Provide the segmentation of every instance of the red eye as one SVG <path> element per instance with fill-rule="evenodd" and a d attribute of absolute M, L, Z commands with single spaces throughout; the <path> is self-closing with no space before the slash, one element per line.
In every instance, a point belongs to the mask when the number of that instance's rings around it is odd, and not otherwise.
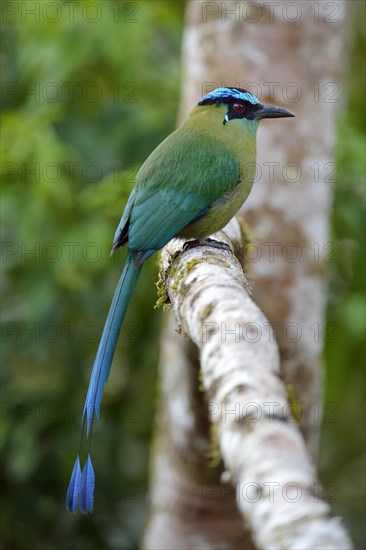
<path fill-rule="evenodd" d="M 234 103 L 233 106 L 234 111 L 238 113 L 243 113 L 245 110 L 245 106 L 241 103 Z"/>
<path fill-rule="evenodd" d="M 234 103 L 233 108 L 236 113 L 244 113 L 245 109 L 244 105 L 241 103 Z"/>

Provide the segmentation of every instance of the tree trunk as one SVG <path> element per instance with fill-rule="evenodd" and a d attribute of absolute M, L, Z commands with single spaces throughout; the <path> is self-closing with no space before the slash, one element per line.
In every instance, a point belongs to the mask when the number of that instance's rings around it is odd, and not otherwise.
<path fill-rule="evenodd" d="M 340 99 L 339 81 L 345 42 L 346 3 L 342 0 L 329 3 L 293 2 L 261 2 L 192 2 L 188 5 L 186 30 L 183 46 L 183 91 L 180 116 L 182 120 L 199 98 L 209 90 L 221 85 L 247 87 L 264 103 L 275 103 L 290 109 L 297 115 L 293 121 L 265 121 L 261 123 L 257 139 L 257 176 L 253 190 L 242 211 L 252 231 L 255 243 L 247 252 L 250 265 L 249 277 L 254 298 L 272 324 L 280 349 L 283 380 L 293 388 L 294 396 L 301 411 L 301 428 L 311 452 L 316 455 L 322 408 L 322 373 L 321 356 L 325 336 L 326 270 L 328 262 L 334 261 L 334 244 L 329 242 L 329 216 L 332 199 L 332 185 L 337 177 L 333 154 L 336 114 Z"/>
<path fill-rule="evenodd" d="M 262 121 L 257 138 L 257 175 L 254 188 L 242 211 L 253 235 L 253 244 L 247 247 L 248 278 L 253 289 L 253 297 L 271 323 L 279 346 L 282 378 L 287 387 L 300 419 L 300 427 L 310 452 L 316 457 L 322 406 L 322 373 L 321 356 L 325 332 L 326 266 L 333 258 L 334 247 L 329 241 L 329 216 L 332 186 L 337 174 L 333 156 L 336 111 L 340 100 L 339 77 L 344 46 L 345 2 L 341 0 L 329 3 L 315 2 L 202 2 L 196 0 L 188 4 L 183 47 L 183 84 L 180 117 L 181 121 L 204 94 L 218 86 L 237 86 L 251 90 L 263 102 L 285 106 L 297 115 L 290 121 Z M 226 493 L 224 506 L 220 481 L 223 466 L 209 469 L 206 453 L 212 439 L 204 410 L 203 396 L 197 391 L 199 367 L 194 347 L 174 332 L 174 321 L 170 317 L 162 337 L 160 411 L 157 422 L 152 473 L 152 504 L 149 524 L 145 534 L 145 548 L 253 548 L 250 535 L 241 532 L 241 522 L 233 493 Z M 210 483 L 212 502 L 204 502 L 202 496 L 207 479 Z"/>

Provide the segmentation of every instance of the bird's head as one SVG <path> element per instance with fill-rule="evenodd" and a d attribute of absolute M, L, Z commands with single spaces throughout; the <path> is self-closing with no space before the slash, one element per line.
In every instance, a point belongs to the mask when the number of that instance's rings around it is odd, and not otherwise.
<path fill-rule="evenodd" d="M 260 120 L 266 118 L 271 118 L 294 117 L 293 113 L 283 108 L 272 105 L 265 104 L 261 104 L 259 100 L 252 94 L 244 89 L 233 87 L 220 87 L 212 91 L 205 96 L 198 102 L 198 106 L 211 106 L 210 108 L 221 107 L 225 107 L 219 111 L 224 112 L 223 121 L 224 125 L 233 120 L 241 120 L 250 122 L 257 125 Z"/>

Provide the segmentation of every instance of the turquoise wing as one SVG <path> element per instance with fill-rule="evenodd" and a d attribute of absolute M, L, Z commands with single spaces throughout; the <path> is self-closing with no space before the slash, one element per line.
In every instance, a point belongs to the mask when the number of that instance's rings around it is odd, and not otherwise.
<path fill-rule="evenodd" d="M 216 200 L 232 190 L 238 182 L 240 169 L 238 161 L 234 157 L 220 142 L 205 135 L 192 133 L 180 128 L 160 144 L 147 159 L 136 176 L 136 185 L 131 195 L 115 236 L 114 247 L 119 246 L 128 240 L 129 248 L 136 252 L 152 252 L 161 248 L 187 225 L 204 214 Z"/>

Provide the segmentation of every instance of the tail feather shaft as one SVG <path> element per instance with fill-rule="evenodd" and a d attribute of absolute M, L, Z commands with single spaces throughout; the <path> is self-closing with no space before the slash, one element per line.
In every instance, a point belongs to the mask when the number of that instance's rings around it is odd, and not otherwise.
<path fill-rule="evenodd" d="M 83 417 L 86 417 L 87 427 L 88 434 L 92 424 L 94 412 L 98 418 L 104 385 L 108 378 L 120 330 L 140 272 L 143 266 L 136 267 L 133 261 L 130 251 L 115 292 L 105 324 L 97 353 L 93 367 L 83 412 Z"/>

